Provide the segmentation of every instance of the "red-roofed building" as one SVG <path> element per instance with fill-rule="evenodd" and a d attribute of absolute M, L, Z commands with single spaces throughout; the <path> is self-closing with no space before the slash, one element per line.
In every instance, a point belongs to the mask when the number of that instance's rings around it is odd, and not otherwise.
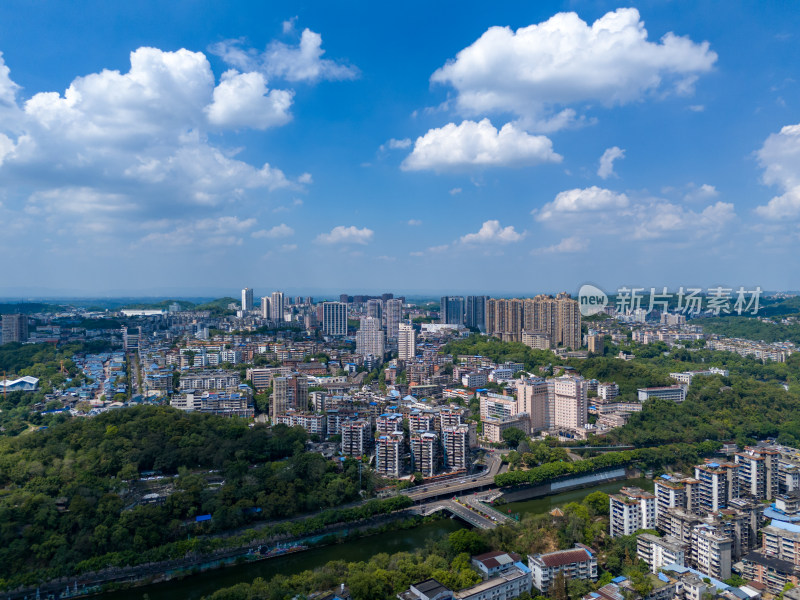
<path fill-rule="evenodd" d="M 533 585 L 543 593 L 547 593 L 554 578 L 559 572 L 563 572 L 566 579 L 589 579 L 593 581 L 597 581 L 597 562 L 595 550 L 581 544 L 576 544 L 576 548 L 544 554 L 528 555 L 528 565 L 532 573 Z"/>

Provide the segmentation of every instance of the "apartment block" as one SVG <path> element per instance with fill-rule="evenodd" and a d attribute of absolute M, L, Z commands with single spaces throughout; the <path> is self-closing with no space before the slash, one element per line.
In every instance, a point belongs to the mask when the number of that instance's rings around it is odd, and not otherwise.
<path fill-rule="evenodd" d="M 722 580 L 730 578 L 731 572 L 733 540 L 729 537 L 720 534 L 711 526 L 703 524 L 697 526 L 693 529 L 691 546 L 692 560 L 697 570 L 709 576 Z"/>
<path fill-rule="evenodd" d="M 398 359 L 406 362 L 414 359 L 416 352 L 416 332 L 411 324 L 398 324 L 398 332 L 397 336 L 398 342 Z"/>
<path fill-rule="evenodd" d="M 563 573 L 566 579 L 587 579 L 593 581 L 597 581 L 597 560 L 595 551 L 585 545 L 577 544 L 573 549 L 543 554 L 528 555 L 528 566 L 531 571 L 533 585 L 544 594 L 548 592 L 553 581 L 558 573 Z"/>
<path fill-rule="evenodd" d="M 738 497 L 738 468 L 736 464 L 728 463 L 709 462 L 695 467 L 695 479 L 699 480 L 698 493 L 698 505 L 700 509 L 713 512 L 726 508 L 731 500 Z"/>
<path fill-rule="evenodd" d="M 294 375 L 290 376 L 273 378 L 273 392 L 270 401 L 270 414 L 274 422 L 278 415 L 285 414 L 288 410 L 306 411 L 308 408 L 308 380 L 305 376 L 299 375 Z"/>
<path fill-rule="evenodd" d="M 641 529 L 655 529 L 655 514 L 656 496 L 637 487 L 623 487 L 618 494 L 610 495 L 610 537 L 618 537 L 632 534 Z"/>
<path fill-rule="evenodd" d="M 660 399 L 669 400 L 678 403 L 684 402 L 686 398 L 687 388 L 686 384 L 677 384 L 679 385 L 644 388 L 637 389 L 638 397 L 638 401 L 643 402 L 652 399 Z"/>
<path fill-rule="evenodd" d="M 582 377 L 563 376 L 548 381 L 548 385 L 552 385 L 552 396 L 551 401 L 553 417 L 552 428 L 582 429 L 586 425 L 588 418 L 587 383 Z"/>
<path fill-rule="evenodd" d="M 322 304 L 323 310 L 323 334 L 335 337 L 343 337 L 347 335 L 347 304 L 339 302 L 325 302 Z"/>
<path fill-rule="evenodd" d="M 513 567 L 489 579 L 470 587 L 458 591 L 453 594 L 454 600 L 512 600 L 524 593 L 530 593 L 532 582 L 530 569 L 521 562 L 516 562 Z"/>
<path fill-rule="evenodd" d="M 385 413 L 378 416 L 376 420 L 376 431 L 379 433 L 391 433 L 397 431 L 403 432 L 403 415 L 399 413 Z"/>
<path fill-rule="evenodd" d="M 668 509 L 673 508 L 681 508 L 691 512 L 699 510 L 699 480 L 678 475 L 670 475 L 666 474 L 654 480 L 654 493 L 656 497 L 656 526 L 661 530 L 667 530 L 669 518 Z"/>
<path fill-rule="evenodd" d="M 412 433 L 411 438 L 412 470 L 420 472 L 426 477 L 432 477 L 436 472 L 438 460 L 437 454 L 438 438 L 436 433 L 429 431 Z"/>
<path fill-rule="evenodd" d="M 327 432 L 325 415 L 307 412 L 299 412 L 294 410 L 290 410 L 285 413 L 276 415 L 275 424 L 284 424 L 290 427 L 299 426 L 306 430 L 309 435 L 317 435 L 324 439 Z"/>
<path fill-rule="evenodd" d="M 396 478 L 400 477 L 402 470 L 402 459 L 404 440 L 402 432 L 392 432 L 379 435 L 376 441 L 376 471 L 385 477 Z"/>
<path fill-rule="evenodd" d="M 524 412 L 530 415 L 530 428 L 532 432 L 542 431 L 550 428 L 551 424 L 549 416 L 549 387 L 547 381 L 542 378 L 531 378 L 520 380 L 517 385 L 517 404 L 521 412 Z"/>
<path fill-rule="evenodd" d="M 678 539 L 671 536 L 660 537 L 647 533 L 637 535 L 637 557 L 647 563 L 652 573 L 657 573 L 663 566 L 674 564 L 685 567 L 687 555 L 689 551 L 688 546 Z"/>
<path fill-rule="evenodd" d="M 442 430 L 443 452 L 444 453 L 443 460 L 445 469 L 456 470 L 467 469 L 469 462 L 469 426 L 466 424 L 462 424 L 451 427 L 444 427 Z"/>
<path fill-rule="evenodd" d="M 368 421 L 359 419 L 354 421 L 347 421 L 340 424 L 342 453 L 348 456 L 354 456 L 356 457 L 365 455 L 371 447 L 371 427 Z"/>
<path fill-rule="evenodd" d="M 747 447 L 744 451 L 734 455 L 735 462 L 738 466 L 738 483 L 740 495 L 750 495 L 759 500 L 773 500 L 779 494 L 780 474 L 779 469 L 780 451 L 757 447 Z"/>
<path fill-rule="evenodd" d="M 518 413 L 514 415 L 503 419 L 489 417 L 482 420 L 483 424 L 483 438 L 490 443 L 499 443 L 503 441 L 502 435 L 505 430 L 511 428 L 518 429 L 530 435 L 529 425 L 530 421 L 528 413 Z"/>

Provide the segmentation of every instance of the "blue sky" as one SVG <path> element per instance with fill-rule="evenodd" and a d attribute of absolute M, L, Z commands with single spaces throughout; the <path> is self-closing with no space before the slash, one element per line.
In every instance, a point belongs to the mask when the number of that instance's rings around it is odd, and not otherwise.
<path fill-rule="evenodd" d="M 263 294 L 278 288 L 294 293 L 372 292 L 525 294 L 576 289 L 586 281 L 612 291 L 619 286 L 760 286 L 765 289 L 798 289 L 796 258 L 800 240 L 800 51 L 797 34 L 800 15 L 790 3 L 690 2 L 475 2 L 449 3 L 203 2 L 10 2 L 0 4 L 0 215 L 5 294 L 218 294 L 248 286 Z"/>

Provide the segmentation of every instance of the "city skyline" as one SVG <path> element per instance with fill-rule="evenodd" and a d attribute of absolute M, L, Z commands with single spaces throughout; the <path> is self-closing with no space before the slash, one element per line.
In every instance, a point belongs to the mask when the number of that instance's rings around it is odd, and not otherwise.
<path fill-rule="evenodd" d="M 461 5 L 459 11 L 428 5 L 332 7 L 324 3 L 221 6 L 211 2 L 139 3 L 130 7 L 87 1 L 76 4 L 9 2 L 0 7 L 0 214 L 4 227 L 0 251 L 10 266 L 0 297 L 120 295 L 229 296 L 246 285 L 314 295 L 392 290 L 405 295 L 575 293 L 584 282 L 611 292 L 621 286 L 798 289 L 796 274 L 786 269 L 800 246 L 800 109 L 796 10 L 775 5 L 676 6 L 657 3 L 562 2 Z M 492 282 L 465 285 L 484 272 Z"/>

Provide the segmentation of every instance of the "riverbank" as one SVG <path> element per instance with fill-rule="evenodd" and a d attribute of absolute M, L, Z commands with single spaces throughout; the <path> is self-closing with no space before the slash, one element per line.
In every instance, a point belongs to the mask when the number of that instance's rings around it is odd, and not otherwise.
<path fill-rule="evenodd" d="M 413 529 L 392 532 L 384 535 L 364 537 L 309 550 L 295 555 L 229 567 L 225 569 L 192 575 L 184 579 L 127 590 L 104 594 L 100 600 L 143 600 L 145 593 L 149 600 L 172 600 L 179 597 L 188 600 L 199 600 L 219 589 L 260 578 L 268 581 L 277 574 L 292 575 L 321 567 L 332 561 L 344 561 L 353 562 L 370 560 L 375 554 L 411 551 L 424 546 L 427 540 L 440 538 L 466 526 L 458 520 L 445 518 L 434 522 L 424 523 Z M 496 508 L 504 513 L 511 509 L 513 515 L 536 514 L 548 512 L 553 508 L 580 500 L 592 492 L 616 493 L 624 486 L 638 486 L 649 490 L 653 490 L 653 481 L 649 479 L 633 478 L 597 484 L 530 500 L 503 504 Z"/>
<path fill-rule="evenodd" d="M 98 596 L 99 600 L 176 600 L 198 600 L 213 593 L 219 589 L 258 578 L 268 580 L 277 575 L 293 575 L 317 568 L 330 562 L 339 560 L 354 561 L 365 561 L 382 552 L 393 553 L 414 550 L 425 545 L 427 541 L 441 538 L 466 526 L 454 519 L 441 518 L 434 520 L 429 520 L 409 529 L 399 529 L 378 535 L 363 536 L 356 539 L 342 539 L 327 545 L 315 547 L 303 552 L 262 561 L 234 565 L 224 569 L 193 574 L 185 578 L 123 590 L 111 591 Z"/>

